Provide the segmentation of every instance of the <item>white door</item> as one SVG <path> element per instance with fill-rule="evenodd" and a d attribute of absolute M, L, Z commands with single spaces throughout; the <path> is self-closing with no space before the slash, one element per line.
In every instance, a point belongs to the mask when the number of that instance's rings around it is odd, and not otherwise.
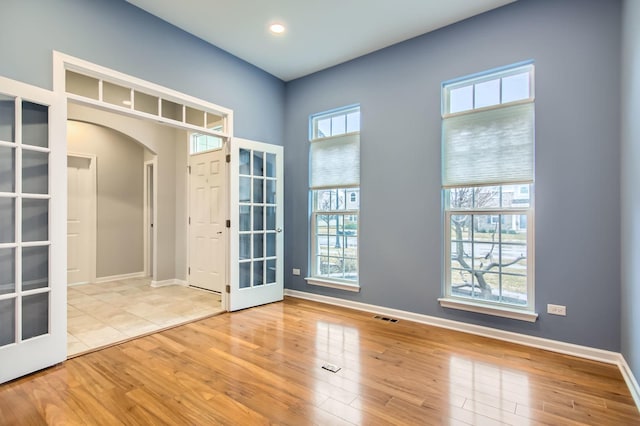
<path fill-rule="evenodd" d="M 230 277 L 230 293 L 227 308 L 232 311 L 283 300 L 283 148 L 279 146 L 235 138 L 231 140 L 230 199 L 231 212 Z"/>
<path fill-rule="evenodd" d="M 92 281 L 92 258 L 95 252 L 95 243 L 92 237 L 92 232 L 95 226 L 94 200 L 96 195 L 95 190 L 94 166 L 96 161 L 90 157 L 70 154 L 67 159 L 68 204 L 67 213 L 67 285 L 87 283 Z"/>
<path fill-rule="evenodd" d="M 189 237 L 189 266 L 188 277 L 189 285 L 222 293 L 225 285 L 227 250 L 225 234 L 227 214 L 227 199 L 226 156 L 223 149 L 196 154 L 190 156 Z"/>
<path fill-rule="evenodd" d="M 0 384 L 63 361 L 66 357 L 66 223 L 66 153 L 64 100 L 55 93 L 15 81 L 0 77 Z"/>

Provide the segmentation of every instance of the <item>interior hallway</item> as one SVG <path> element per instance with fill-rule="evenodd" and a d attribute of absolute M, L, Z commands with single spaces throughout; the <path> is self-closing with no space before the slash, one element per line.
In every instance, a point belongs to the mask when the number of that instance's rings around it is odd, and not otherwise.
<path fill-rule="evenodd" d="M 176 285 L 156 288 L 150 287 L 150 278 L 135 278 L 104 283 L 80 285 L 68 287 L 67 308 L 68 358 L 92 350 L 180 324 L 203 318 L 223 312 L 220 295 L 207 291 Z"/>

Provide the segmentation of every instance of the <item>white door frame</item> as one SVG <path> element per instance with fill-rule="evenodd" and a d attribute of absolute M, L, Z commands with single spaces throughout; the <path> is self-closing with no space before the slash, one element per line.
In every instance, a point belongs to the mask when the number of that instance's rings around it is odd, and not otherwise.
<path fill-rule="evenodd" d="M 91 224 L 89 228 L 89 255 L 90 259 L 89 264 L 89 282 L 93 284 L 96 280 L 97 244 L 97 165 L 97 157 L 92 154 L 85 154 L 68 151 L 67 156 L 90 159 L 91 189 L 91 196 L 89 213 Z M 68 187 L 67 189 L 67 198 L 68 196 Z"/>
<path fill-rule="evenodd" d="M 144 184 L 143 193 L 144 202 L 143 206 L 144 250 L 144 272 L 145 276 L 151 276 L 153 282 L 157 281 L 157 191 L 157 184 L 158 180 L 157 171 L 157 155 L 151 160 L 145 161 L 143 167 Z M 149 205 L 148 201 L 151 196 L 151 202 L 153 214 L 150 225 L 149 220 Z M 149 194 L 149 188 L 150 182 L 152 185 L 152 194 Z M 151 246 L 148 244 L 151 236 L 153 242 Z M 151 168 L 151 176 L 148 174 Z"/>

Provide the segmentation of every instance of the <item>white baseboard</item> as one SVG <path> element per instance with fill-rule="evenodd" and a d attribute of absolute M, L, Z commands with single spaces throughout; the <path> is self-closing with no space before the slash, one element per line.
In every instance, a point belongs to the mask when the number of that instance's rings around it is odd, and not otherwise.
<path fill-rule="evenodd" d="M 150 286 L 155 288 L 168 286 L 173 285 L 188 286 L 188 284 L 186 281 L 177 279 L 167 279 L 169 280 L 155 281 L 151 281 L 151 282 Z"/>
<path fill-rule="evenodd" d="M 635 402 L 637 407 L 640 409 L 640 387 L 630 367 L 623 356 L 620 353 L 618 365 L 620 369 L 622 375 L 628 387 Z"/>
<path fill-rule="evenodd" d="M 101 277 L 97 277 L 93 282 L 94 283 L 101 283 L 122 280 L 136 278 L 144 277 L 145 275 L 144 271 L 139 272 L 117 275 Z"/>
<path fill-rule="evenodd" d="M 386 316 L 453 330 L 523 345 L 536 348 L 611 364 L 618 366 L 638 409 L 640 409 L 640 387 L 624 357 L 620 353 L 532 336 L 471 324 L 411 312 L 321 295 L 289 289 L 285 289 L 285 295 L 294 297 L 377 314 L 382 314 Z"/>

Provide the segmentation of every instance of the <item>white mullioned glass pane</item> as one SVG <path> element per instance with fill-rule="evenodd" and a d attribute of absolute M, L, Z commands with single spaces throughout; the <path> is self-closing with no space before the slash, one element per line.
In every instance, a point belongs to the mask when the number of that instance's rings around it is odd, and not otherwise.
<path fill-rule="evenodd" d="M 518 74 L 502 78 L 502 103 L 517 101 L 527 99 L 530 97 L 530 75 L 529 71 L 524 73 Z"/>
<path fill-rule="evenodd" d="M 500 78 L 476 84 L 474 88 L 475 92 L 474 98 L 475 102 L 474 108 L 481 108 L 495 105 L 500 104 Z"/>
<path fill-rule="evenodd" d="M 358 132 L 360 131 L 360 111 L 358 111 L 347 114 L 346 119 L 347 117 L 347 127 L 346 129 L 347 133 Z"/>
<path fill-rule="evenodd" d="M 310 185 L 311 189 L 345 187 L 350 187 L 359 186 L 360 174 L 360 139 L 359 134 L 351 134 L 333 138 L 315 141 L 311 143 L 310 151 L 311 159 Z"/>
<path fill-rule="evenodd" d="M 346 131 L 346 119 L 345 115 L 340 115 L 331 118 L 331 136 L 335 136 L 344 134 Z"/>
<path fill-rule="evenodd" d="M 469 110 L 473 109 L 473 85 L 467 86 L 449 90 L 449 109 L 448 113 L 455 113 Z"/>
<path fill-rule="evenodd" d="M 331 119 L 329 118 L 325 118 L 327 119 L 323 119 L 317 120 L 317 131 L 315 135 L 314 134 L 314 138 L 322 138 L 331 136 Z"/>
<path fill-rule="evenodd" d="M 443 186 L 447 187 L 516 182 L 532 182 L 534 173 L 534 103 L 528 103 L 450 117 L 443 119 Z"/>
<path fill-rule="evenodd" d="M 7 96 L 0 93 L 0 141 L 11 142 L 15 142 L 15 97 Z"/>

